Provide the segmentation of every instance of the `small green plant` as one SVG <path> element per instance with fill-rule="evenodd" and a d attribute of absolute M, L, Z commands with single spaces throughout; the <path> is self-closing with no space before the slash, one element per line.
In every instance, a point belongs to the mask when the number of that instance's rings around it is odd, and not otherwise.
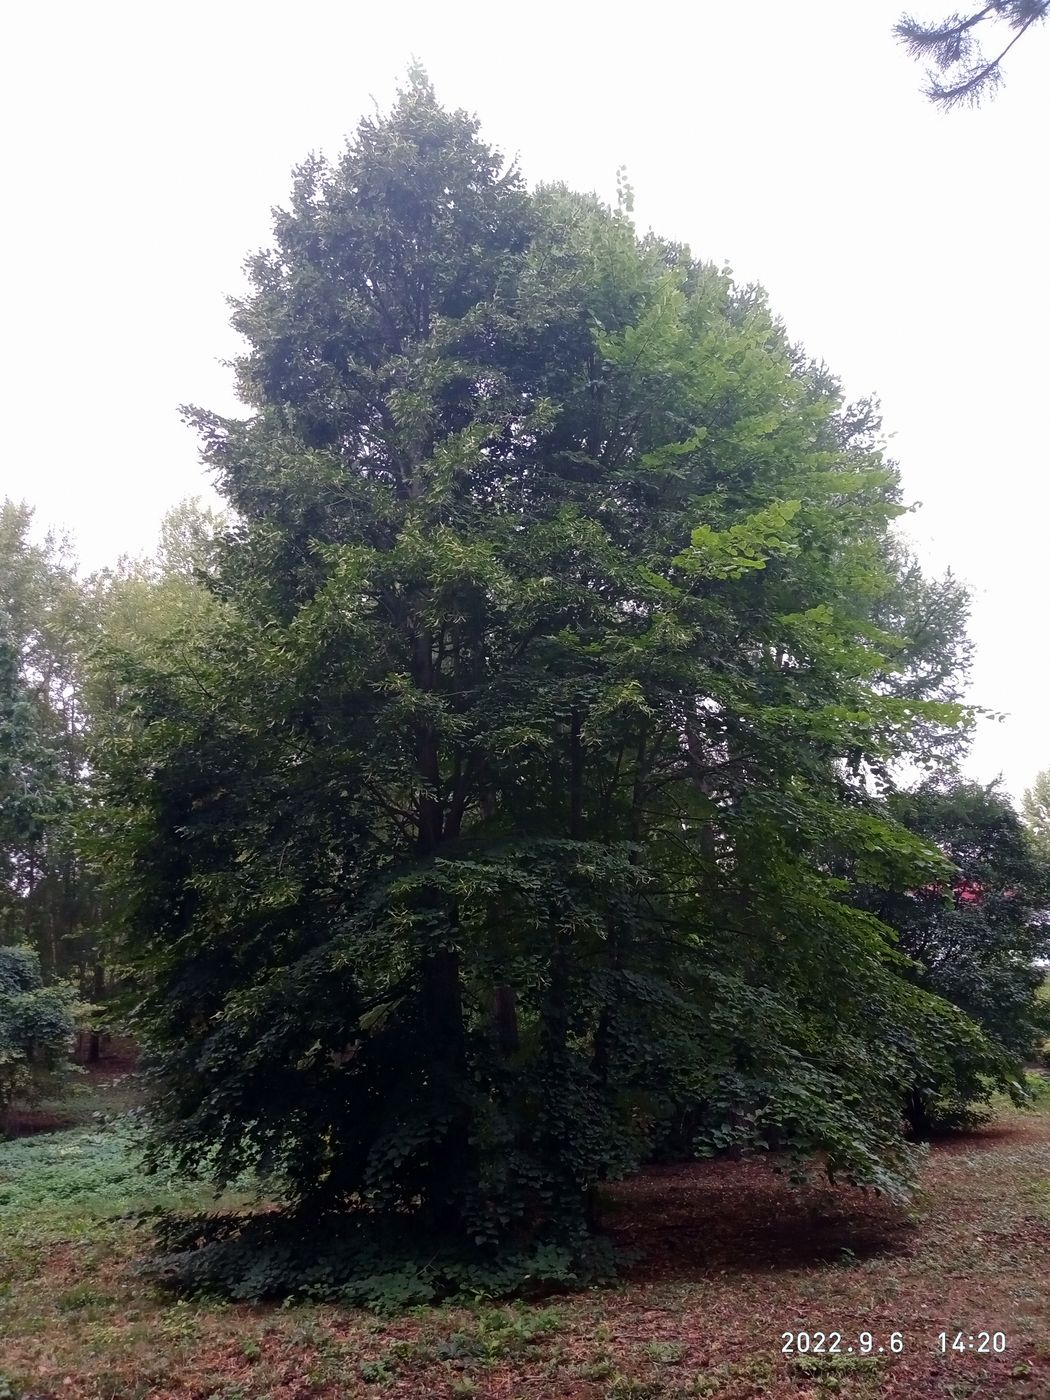
<path fill-rule="evenodd" d="M 799 1355 L 792 1358 L 792 1369 L 795 1373 L 815 1380 L 826 1389 L 837 1389 L 838 1378 L 847 1375 L 876 1374 L 879 1370 L 880 1364 L 878 1357 L 836 1354 L 826 1355 Z"/>
<path fill-rule="evenodd" d="M 681 1360 L 685 1353 L 686 1347 L 681 1343 L 656 1339 L 646 1344 L 645 1350 L 652 1359 L 666 1365 L 674 1364 Z"/>
<path fill-rule="evenodd" d="M 77 1311 L 90 1307 L 99 1301 L 98 1289 L 86 1284 L 80 1284 L 60 1294 L 56 1300 L 56 1306 L 62 1311 L 70 1312 Z"/>
<path fill-rule="evenodd" d="M 460 1330 L 434 1343 L 429 1354 L 437 1360 L 476 1360 L 488 1363 L 508 1357 L 520 1357 L 557 1329 L 561 1323 L 561 1311 L 552 1308 L 533 1310 L 486 1307 L 478 1315 L 475 1329 Z"/>
<path fill-rule="evenodd" d="M 667 1393 L 663 1382 L 658 1380 L 645 1380 L 635 1377 L 631 1377 L 621 1373 L 614 1377 L 610 1386 L 605 1393 L 604 1400 L 658 1400 Z"/>
<path fill-rule="evenodd" d="M 394 1373 L 385 1359 L 379 1358 L 375 1360 L 361 1363 L 358 1368 L 359 1377 L 367 1383 L 376 1384 L 389 1384 L 394 1378 Z"/>
<path fill-rule="evenodd" d="M 600 1381 L 609 1379 L 614 1373 L 614 1366 L 610 1358 L 604 1357 L 577 1366 L 573 1373 L 576 1378 L 591 1381 Z"/>
<path fill-rule="evenodd" d="M 737 1382 L 746 1381 L 751 1388 L 748 1393 L 763 1394 L 773 1378 L 773 1368 L 766 1357 L 757 1357 L 748 1361 L 723 1363 L 709 1372 L 697 1374 L 687 1394 L 700 1400 L 713 1400 Z"/>
<path fill-rule="evenodd" d="M 519 1353 L 539 1339 L 548 1336 L 557 1331 L 562 1322 L 562 1312 L 555 1308 L 545 1308 L 533 1310 L 521 1310 L 513 1308 L 489 1307 L 478 1315 L 478 1334 L 488 1339 L 490 1349 L 497 1354 Z"/>

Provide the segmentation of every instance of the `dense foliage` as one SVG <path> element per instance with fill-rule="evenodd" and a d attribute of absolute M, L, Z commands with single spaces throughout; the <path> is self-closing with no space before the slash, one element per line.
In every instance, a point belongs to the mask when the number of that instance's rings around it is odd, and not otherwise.
<path fill-rule="evenodd" d="M 3 1126 L 6 1112 L 14 1100 L 29 1097 L 62 1070 L 66 1063 L 74 1027 L 75 991 L 64 985 L 44 986 L 36 953 L 26 947 L 0 946 L 0 1130 Z"/>
<path fill-rule="evenodd" d="M 948 1078 L 933 1076 L 914 1084 L 908 1104 L 910 1122 L 918 1133 L 971 1120 L 977 1104 L 987 1099 L 994 1084 L 1006 1089 L 1022 1079 L 1024 1062 L 1050 1032 L 1045 1008 L 1035 997 L 1044 975 L 1038 963 L 1050 953 L 1050 923 L 1046 915 L 1048 864 L 1032 848 L 1023 825 L 1011 803 L 996 788 L 958 780 L 948 783 L 929 782 L 891 799 L 890 809 L 906 827 L 933 842 L 953 863 L 953 875 L 907 891 L 868 891 L 867 906 L 898 931 L 900 949 L 915 961 L 915 980 L 963 1010 L 986 1034 L 1000 1056 L 982 1065 L 960 1044 Z"/>
<path fill-rule="evenodd" d="M 0 942 L 28 944 L 37 951 L 46 979 L 76 979 L 83 996 L 97 1003 L 112 992 L 119 949 L 120 918 L 105 845 L 95 839 L 97 826 L 88 751 L 92 743 L 124 724 L 110 672 L 96 662 L 101 641 L 132 653 L 206 613 L 215 604 L 195 576 L 207 567 L 212 541 L 221 524 L 213 512 L 187 501 L 166 514 L 155 560 L 123 558 L 116 567 L 85 577 L 79 575 L 65 540 L 52 534 L 34 539 L 32 510 L 9 500 L 0 504 Z M 96 1009 L 95 1027 L 108 1024 Z"/>
<path fill-rule="evenodd" d="M 638 238 L 627 212 L 554 186 L 529 193 L 460 112 L 445 111 L 416 71 L 388 118 L 363 121 L 340 162 L 303 165 L 234 319 L 248 343 L 237 372 L 245 419 L 192 412 L 235 521 L 208 560 L 215 604 L 172 634 L 113 658 L 112 684 L 123 718 L 98 746 L 111 861 L 120 869 L 153 1079 L 154 1157 L 226 1182 L 245 1169 L 270 1173 L 294 1215 L 168 1226 L 169 1275 L 263 1293 L 296 1287 L 368 1298 L 380 1273 L 407 1297 L 592 1275 L 606 1267 L 593 1233 L 595 1185 L 657 1153 L 781 1148 L 856 1182 L 902 1190 L 911 1166 L 901 1120 L 907 1086 L 948 1072 L 961 1047 L 982 1069 L 998 1055 L 975 1022 L 914 976 L 887 926 L 852 898 L 858 885 L 900 892 L 951 879 L 950 860 L 888 813 L 881 796 L 899 759 L 937 768 L 959 748 L 963 596 L 953 581 L 926 582 L 888 529 L 902 508 L 871 404 L 845 405 L 834 378 L 795 350 L 757 292 L 655 235 Z"/>
<path fill-rule="evenodd" d="M 20 797 L 3 805 L 6 814 L 22 813 L 16 822 L 0 817 L 0 859 L 4 870 L 0 892 L 0 940 L 26 942 L 36 948 L 49 978 L 76 972 L 88 987 L 97 952 L 95 930 L 98 908 L 95 884 L 78 845 L 77 824 L 86 807 L 85 756 L 87 722 L 85 658 L 91 642 L 92 620 L 89 593 L 77 577 L 64 541 L 51 535 L 38 543 L 31 536 L 32 511 L 7 500 L 0 507 L 0 609 L 4 614 L 0 687 L 5 697 L 18 693 L 17 715 L 9 721 L 6 754 L 22 774 Z"/>
<path fill-rule="evenodd" d="M 6 925 L 22 894 L 31 892 L 48 824 L 62 808 L 64 794 L 57 754 L 48 743 L 35 708 L 20 675 L 18 647 L 8 612 L 0 612 L 0 917 Z"/>

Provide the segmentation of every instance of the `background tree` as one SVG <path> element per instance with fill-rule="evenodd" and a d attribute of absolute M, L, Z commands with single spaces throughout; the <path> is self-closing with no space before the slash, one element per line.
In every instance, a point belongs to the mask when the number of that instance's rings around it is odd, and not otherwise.
<path fill-rule="evenodd" d="M 148 655 L 161 640 L 202 626 L 217 605 L 215 569 L 219 537 L 228 527 L 227 518 L 191 497 L 170 508 L 161 521 L 157 548 L 153 555 L 123 556 L 113 568 L 101 569 L 85 582 L 87 624 L 84 639 L 86 658 L 83 702 L 90 717 L 93 743 L 122 723 L 120 694 L 114 687 L 114 674 L 105 661 L 114 648 L 125 655 Z"/>
<path fill-rule="evenodd" d="M 16 1101 L 30 1099 L 57 1076 L 68 1061 L 74 1027 L 75 991 L 71 986 L 61 984 L 44 987 L 38 957 L 34 950 L 23 946 L 0 946 L 0 1131 L 4 1130 L 9 1109 Z"/>
<path fill-rule="evenodd" d="M 890 797 L 891 812 L 909 829 L 932 841 L 953 864 L 952 876 L 911 890 L 874 894 L 868 906 L 898 931 L 900 950 L 914 960 L 916 981 L 962 1009 L 1008 1057 L 1015 1077 L 1022 1079 L 1024 1063 L 1050 1031 L 1045 1007 L 1036 997 L 1044 975 L 1037 963 L 1050 952 L 1050 925 L 1044 913 L 1050 872 L 1046 862 L 1034 855 L 1019 817 L 1008 799 L 996 788 L 957 779 L 949 783 L 929 781 L 914 791 Z M 965 1120 L 990 1093 L 990 1082 L 983 1080 L 967 1056 L 956 1063 L 949 1080 L 917 1082 L 910 1097 L 909 1115 L 917 1133 Z"/>
<path fill-rule="evenodd" d="M 9 938 L 22 931 L 24 902 L 33 898 L 44 862 L 43 850 L 49 826 L 64 811 L 66 796 L 58 753 L 49 745 L 42 729 L 39 712 L 21 681 L 18 643 L 7 611 L 0 611 L 0 887 L 2 930 Z"/>
<path fill-rule="evenodd" d="M 52 534 L 38 544 L 31 539 L 32 511 L 7 500 L 0 507 L 0 605 L 8 618 L 7 682 L 20 691 L 23 726 L 30 725 L 50 755 L 49 781 L 56 796 L 33 828 L 32 845 L 18 857 L 21 874 L 15 899 L 8 902 L 6 936 L 36 946 L 48 977 L 64 976 L 73 969 L 90 982 L 93 959 L 90 929 L 94 914 L 92 883 L 79 854 L 75 833 L 76 818 L 84 803 L 85 747 L 88 717 L 84 701 L 84 661 L 90 627 L 84 596 L 65 542 Z"/>
<path fill-rule="evenodd" d="M 96 1003 L 107 1002 L 106 1012 L 96 1011 L 95 1028 L 122 1027 L 124 1014 L 137 997 L 136 984 L 123 958 L 122 932 L 125 891 L 102 832 L 108 818 L 100 811 L 96 766 L 98 752 L 129 740 L 129 722 L 119 681 L 107 661 L 116 650 L 124 657 L 148 657 L 163 639 L 194 632 L 218 605 L 211 587 L 216 537 L 227 527 L 225 517 L 190 498 L 170 509 L 162 520 L 155 555 L 122 558 L 115 567 L 98 571 L 83 582 L 82 683 L 79 701 L 87 718 L 85 738 L 86 765 L 79 793 L 80 801 L 74 835 L 84 878 L 92 883 L 91 947 L 94 971 L 90 986 L 83 989 Z M 91 1054 L 98 1053 L 97 1028 L 91 1042 Z"/>
<path fill-rule="evenodd" d="M 897 639 L 888 645 L 888 664 L 878 683 L 886 692 L 901 699 L 937 700 L 949 704 L 961 704 L 968 689 L 974 650 L 967 632 L 970 602 L 968 590 L 950 571 L 941 578 L 927 578 L 918 563 L 899 542 L 893 555 L 894 582 L 876 608 L 875 618 L 887 637 Z M 911 760 L 924 773 L 949 779 L 965 755 L 971 736 L 970 722 L 949 726 L 916 715 Z M 896 775 L 879 774 L 884 790 L 897 786 Z"/>
<path fill-rule="evenodd" d="M 48 981 L 76 978 L 84 1001 L 103 1002 L 109 990 L 117 894 L 103 860 L 95 860 L 90 745 L 115 725 L 119 707 L 107 673 L 94 660 L 104 640 L 134 650 L 190 621 L 211 604 L 205 584 L 213 538 L 224 526 L 218 514 L 190 500 L 175 507 L 164 517 L 156 558 L 129 560 L 85 579 L 79 576 L 65 541 L 52 533 L 39 540 L 33 538 L 31 509 L 7 500 L 0 507 L 0 606 L 6 609 L 0 645 L 5 788 L 1 810 L 3 880 L 0 937 L 34 946 Z M 89 1044 L 98 1053 L 97 1028 Z"/>
<path fill-rule="evenodd" d="M 928 63 L 926 95 L 934 103 L 948 109 L 959 105 L 974 104 L 995 91 L 1003 81 L 1001 64 L 1017 42 L 1032 28 L 1045 19 L 1050 8 L 1050 0 L 990 0 L 987 4 L 964 14 L 954 13 L 942 21 L 927 23 L 905 14 L 895 27 L 895 33 L 914 57 Z M 980 36 L 986 30 L 997 35 L 992 41 L 992 56 L 988 57 L 980 46 Z"/>
<path fill-rule="evenodd" d="M 303 165 L 234 319 L 248 344 L 236 371 L 248 418 L 190 413 L 236 523 L 216 543 L 215 605 L 147 650 L 126 649 L 109 672 L 123 718 L 97 750 L 108 856 L 128 893 L 128 954 L 145 989 L 139 1023 L 152 1057 L 154 1153 L 225 1182 L 246 1168 L 276 1173 L 289 1214 L 170 1227 L 173 1274 L 248 1294 L 298 1287 L 362 1298 L 392 1274 L 409 1295 L 592 1276 L 603 1266 L 590 1215 L 594 1185 L 659 1151 L 783 1148 L 853 1180 L 898 1190 L 909 1177 L 900 1092 L 918 1062 L 939 1065 L 962 1043 L 982 1065 L 996 1053 L 972 1019 L 910 979 L 886 926 L 849 902 L 843 864 L 880 889 L 910 889 L 947 876 L 947 858 L 891 818 L 869 790 L 901 761 L 930 754 L 964 719 L 930 645 L 882 624 L 919 614 L 888 524 L 901 510 L 896 472 L 880 455 L 875 410 L 847 408 L 835 379 L 794 350 L 761 296 L 673 243 L 636 234 L 626 213 L 556 186 L 529 194 L 461 112 L 446 112 L 417 70 L 388 117 L 363 121 L 340 162 Z"/>
<path fill-rule="evenodd" d="M 1034 848 L 1044 860 L 1050 862 L 1050 770 L 1042 770 L 1036 777 L 1031 787 L 1024 792 L 1022 803 L 1022 813 L 1029 838 Z"/>

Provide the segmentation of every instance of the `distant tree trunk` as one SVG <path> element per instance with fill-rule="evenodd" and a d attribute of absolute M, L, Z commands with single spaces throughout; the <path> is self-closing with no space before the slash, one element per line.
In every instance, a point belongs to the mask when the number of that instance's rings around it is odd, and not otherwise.
<path fill-rule="evenodd" d="M 920 1141 L 929 1138 L 932 1132 L 933 1126 L 929 1113 L 929 1106 L 926 1096 L 917 1090 L 911 1090 L 907 1097 L 904 1110 L 909 1129 L 909 1135 L 913 1140 Z"/>
<path fill-rule="evenodd" d="M 515 993 L 513 987 L 507 984 L 499 984 L 494 988 L 493 999 L 493 1016 L 499 1050 L 504 1055 L 512 1055 L 518 1051 L 520 1042 Z"/>
<path fill-rule="evenodd" d="M 92 999 L 95 1005 L 100 1004 L 105 997 L 105 977 L 104 966 L 100 961 L 96 961 L 93 970 L 93 986 Z M 95 1063 L 99 1062 L 101 1050 L 99 1030 L 93 1030 L 90 1035 L 88 1055 L 88 1063 Z"/>
<path fill-rule="evenodd" d="M 465 1068 L 466 1046 L 460 954 L 457 946 L 436 946 L 424 956 L 420 971 L 421 1012 L 424 1030 L 428 1040 L 436 1082 L 446 1079 L 445 1093 L 456 1094 Z M 469 1123 L 464 1113 L 459 1113 L 441 1141 L 432 1145 L 433 1195 L 430 1206 L 433 1223 L 439 1232 L 455 1231 L 460 1225 L 463 1166 L 468 1150 Z M 459 833 L 446 827 L 445 805 L 438 794 L 441 788 L 441 762 L 437 735 L 428 723 L 419 733 L 417 752 L 418 772 L 423 785 L 417 797 L 418 823 L 417 855 L 432 858 L 445 840 Z M 414 677 L 422 691 L 434 690 L 438 671 L 434 661 L 434 634 L 425 628 L 416 638 Z M 458 911 L 445 903 L 447 896 L 436 892 L 436 913 L 447 918 L 449 942 L 458 926 Z"/>
<path fill-rule="evenodd" d="M 643 779 L 647 750 L 647 738 L 643 735 L 638 744 L 628 831 L 633 847 L 628 857 L 629 864 L 636 867 L 639 857 L 637 847 L 642 835 L 642 806 L 645 796 Z M 604 1089 L 608 1086 L 612 1032 L 612 1008 L 607 1000 L 599 1014 L 593 1041 L 592 1068 Z M 620 971 L 625 958 L 628 933 L 621 918 L 610 918 L 607 923 L 607 969 L 613 977 Z M 619 995 L 618 988 L 613 987 L 612 996 Z"/>

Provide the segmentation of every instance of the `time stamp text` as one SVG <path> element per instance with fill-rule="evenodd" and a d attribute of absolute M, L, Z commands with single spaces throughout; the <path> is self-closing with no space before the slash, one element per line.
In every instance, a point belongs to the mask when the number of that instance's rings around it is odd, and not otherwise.
<path fill-rule="evenodd" d="M 908 1350 L 915 1350 L 919 1343 L 898 1330 L 884 1335 L 862 1330 L 854 1334 L 838 1331 L 786 1331 L 781 1333 L 781 1352 L 787 1355 L 853 1354 L 863 1356 L 898 1355 Z M 965 1353 L 1004 1354 L 1008 1347 L 1008 1336 L 1002 1331 L 942 1331 L 929 1340 L 923 1339 L 922 1348 L 932 1347 L 933 1351 L 946 1355 Z"/>

